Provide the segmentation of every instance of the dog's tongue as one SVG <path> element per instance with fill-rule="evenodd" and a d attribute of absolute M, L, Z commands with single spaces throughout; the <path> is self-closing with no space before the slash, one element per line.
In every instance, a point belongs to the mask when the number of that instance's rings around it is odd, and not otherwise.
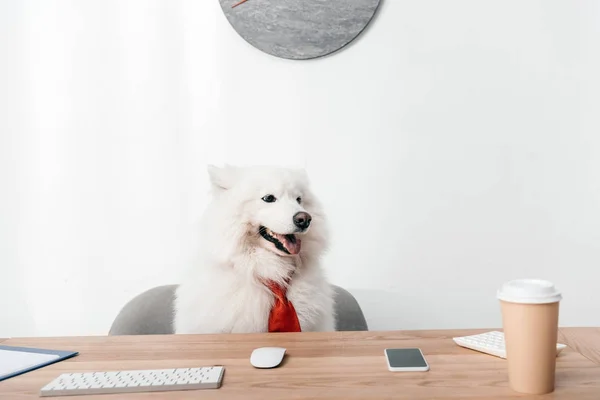
<path fill-rule="evenodd" d="M 276 234 L 277 238 L 287 250 L 291 255 L 295 255 L 299 253 L 301 248 L 301 240 L 296 238 L 294 235 L 284 235 Z"/>

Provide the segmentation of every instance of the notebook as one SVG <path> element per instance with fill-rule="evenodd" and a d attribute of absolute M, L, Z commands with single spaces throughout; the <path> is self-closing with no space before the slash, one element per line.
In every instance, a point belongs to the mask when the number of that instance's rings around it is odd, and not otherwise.
<path fill-rule="evenodd" d="M 58 362 L 77 355 L 79 352 L 31 348 L 0 345 L 0 381 Z"/>

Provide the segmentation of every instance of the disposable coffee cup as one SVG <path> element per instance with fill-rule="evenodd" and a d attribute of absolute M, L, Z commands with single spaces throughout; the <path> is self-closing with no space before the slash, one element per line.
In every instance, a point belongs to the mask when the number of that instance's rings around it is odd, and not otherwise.
<path fill-rule="evenodd" d="M 501 303 L 502 319 L 505 341 L 509 383 L 510 388 L 519 393 L 532 394 L 545 394 L 553 392 L 555 387 L 555 373 L 556 367 L 559 306 L 562 296 L 552 283 L 544 280 L 530 279 L 520 279 L 507 282 L 498 290 L 497 296 Z"/>

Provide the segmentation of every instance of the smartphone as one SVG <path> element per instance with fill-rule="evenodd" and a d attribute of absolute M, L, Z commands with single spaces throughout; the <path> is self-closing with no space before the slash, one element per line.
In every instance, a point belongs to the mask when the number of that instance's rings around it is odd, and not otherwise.
<path fill-rule="evenodd" d="M 429 371 L 429 366 L 423 355 L 421 349 L 417 348 L 400 348 L 396 349 L 384 349 L 389 371 Z"/>

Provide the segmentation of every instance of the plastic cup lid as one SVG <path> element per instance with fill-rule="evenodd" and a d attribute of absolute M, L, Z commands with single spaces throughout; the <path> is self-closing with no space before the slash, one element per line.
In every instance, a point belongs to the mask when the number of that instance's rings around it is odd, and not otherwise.
<path fill-rule="evenodd" d="M 518 279 L 504 283 L 498 291 L 497 296 L 499 300 L 508 302 L 532 304 L 541 304 L 558 302 L 562 299 L 562 295 L 555 287 L 552 282 L 538 279 Z"/>

